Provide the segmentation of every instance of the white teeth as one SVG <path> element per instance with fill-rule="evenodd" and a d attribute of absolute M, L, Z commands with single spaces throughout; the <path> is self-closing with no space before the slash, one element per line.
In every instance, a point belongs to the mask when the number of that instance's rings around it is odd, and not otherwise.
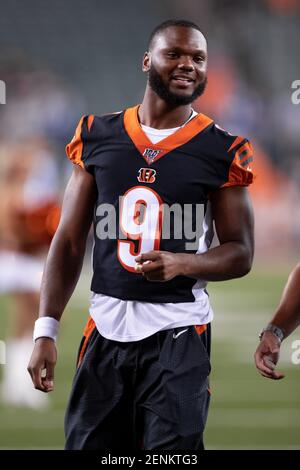
<path fill-rule="evenodd" d="M 175 81 L 176 80 L 187 82 L 191 82 L 191 79 L 178 77 L 174 77 Z"/>

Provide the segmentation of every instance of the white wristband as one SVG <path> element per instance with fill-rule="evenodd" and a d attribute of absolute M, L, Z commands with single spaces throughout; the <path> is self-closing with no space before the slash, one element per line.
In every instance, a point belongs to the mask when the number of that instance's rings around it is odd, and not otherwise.
<path fill-rule="evenodd" d="M 52 339 L 56 341 L 59 329 L 59 321 L 58 321 L 52 317 L 39 317 L 35 322 L 35 324 L 33 334 L 33 341 L 41 337 L 47 337 Z"/>

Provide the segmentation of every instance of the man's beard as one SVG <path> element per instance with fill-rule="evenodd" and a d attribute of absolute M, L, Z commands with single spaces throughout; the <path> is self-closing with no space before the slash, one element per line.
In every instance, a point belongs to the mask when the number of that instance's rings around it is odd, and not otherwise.
<path fill-rule="evenodd" d="M 205 77 L 201 83 L 197 87 L 191 95 L 184 95 L 178 94 L 171 92 L 167 85 L 165 85 L 161 76 L 153 65 L 151 65 L 148 76 L 149 84 L 152 90 L 163 100 L 170 106 L 177 106 L 186 105 L 192 103 L 197 98 L 203 94 L 205 90 L 207 82 L 207 77 Z"/>

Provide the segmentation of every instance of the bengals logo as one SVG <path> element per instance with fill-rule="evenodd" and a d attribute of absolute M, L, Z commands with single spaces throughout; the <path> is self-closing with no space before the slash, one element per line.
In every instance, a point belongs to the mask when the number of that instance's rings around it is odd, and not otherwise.
<path fill-rule="evenodd" d="M 156 170 L 149 168 L 142 168 L 139 170 L 139 174 L 137 178 L 139 182 L 144 183 L 153 183 L 156 179 Z"/>

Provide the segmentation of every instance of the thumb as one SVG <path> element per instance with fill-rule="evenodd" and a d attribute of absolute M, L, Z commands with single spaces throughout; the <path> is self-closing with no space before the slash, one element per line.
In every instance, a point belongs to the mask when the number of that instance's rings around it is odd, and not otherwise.
<path fill-rule="evenodd" d="M 43 383 L 47 391 L 52 391 L 54 387 L 54 369 L 55 365 L 56 364 L 47 362 L 46 367 L 46 374 L 44 378 L 43 379 Z"/>

